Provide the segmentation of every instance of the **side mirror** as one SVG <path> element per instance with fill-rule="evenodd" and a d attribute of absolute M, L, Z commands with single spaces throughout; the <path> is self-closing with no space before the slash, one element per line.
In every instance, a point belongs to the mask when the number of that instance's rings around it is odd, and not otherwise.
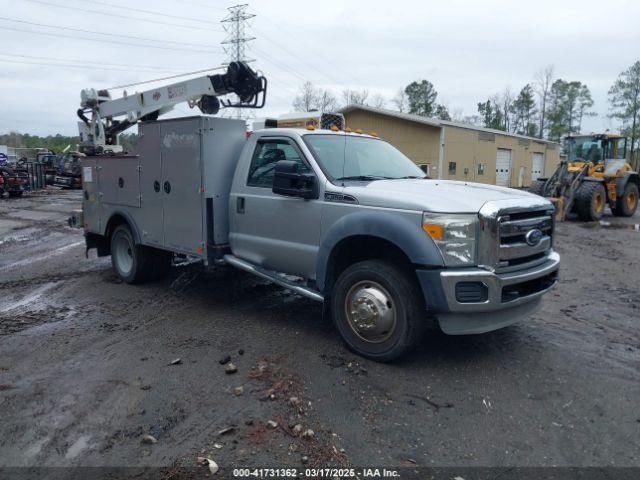
<path fill-rule="evenodd" d="M 307 199 L 317 199 L 319 195 L 318 183 L 314 174 L 298 173 L 298 163 L 290 160 L 281 160 L 276 162 L 272 189 L 273 193 L 285 196 L 296 197 Z"/>

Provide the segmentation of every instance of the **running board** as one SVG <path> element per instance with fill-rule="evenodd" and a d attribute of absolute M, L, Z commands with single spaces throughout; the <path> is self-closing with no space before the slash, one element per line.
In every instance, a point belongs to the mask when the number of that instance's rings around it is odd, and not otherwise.
<path fill-rule="evenodd" d="M 291 290 L 303 296 L 319 302 L 323 302 L 324 298 L 322 294 L 314 290 L 283 278 L 273 272 L 240 259 L 227 253 L 223 258 L 226 263 L 239 269 L 253 274 L 259 277 L 272 282 L 280 286 Z"/>

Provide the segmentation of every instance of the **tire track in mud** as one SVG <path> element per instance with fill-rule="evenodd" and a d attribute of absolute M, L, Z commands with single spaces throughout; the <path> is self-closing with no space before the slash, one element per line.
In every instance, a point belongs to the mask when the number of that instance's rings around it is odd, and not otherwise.
<path fill-rule="evenodd" d="M 55 282 L 59 282 L 67 280 L 72 280 L 108 270 L 105 268 L 87 270 L 56 274 L 47 274 L 35 277 L 26 278 L 18 280 L 10 281 L 0 282 L 0 290 L 9 290 L 18 288 L 29 287 L 46 283 Z"/>

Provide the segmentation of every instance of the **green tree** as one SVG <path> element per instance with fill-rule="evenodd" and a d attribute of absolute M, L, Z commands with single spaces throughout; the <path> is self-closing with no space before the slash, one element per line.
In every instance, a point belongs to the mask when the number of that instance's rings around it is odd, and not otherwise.
<path fill-rule="evenodd" d="M 512 103 L 510 107 L 510 112 L 512 116 L 512 129 L 514 133 L 530 136 L 535 136 L 537 131 L 537 126 L 534 120 L 537 113 L 536 104 L 534 97 L 534 91 L 531 85 L 527 84 L 522 88 L 517 97 Z"/>
<path fill-rule="evenodd" d="M 25 134 L 15 132 L 11 132 L 7 134 L 0 134 L 0 144 L 20 148 L 46 148 L 55 152 L 59 152 L 69 146 L 71 150 L 75 150 L 79 142 L 79 138 L 75 136 L 64 136 L 59 134 L 43 137 L 35 135 Z"/>
<path fill-rule="evenodd" d="M 436 110 L 437 105 L 436 103 L 437 93 L 432 83 L 426 80 L 421 80 L 420 82 L 415 81 L 408 85 L 405 89 L 409 106 L 409 113 L 429 117 L 433 116 Z"/>
<path fill-rule="evenodd" d="M 588 110 L 594 105 L 590 92 L 587 86 L 578 81 L 574 81 L 568 82 L 559 78 L 553 83 L 550 92 L 548 115 L 548 135 L 550 139 L 559 140 L 564 134 L 579 133 L 584 116 L 596 115 Z"/>
<path fill-rule="evenodd" d="M 450 121 L 452 120 L 451 116 L 446 106 L 438 103 L 435 109 L 435 117 L 441 120 Z"/>
<path fill-rule="evenodd" d="M 123 133 L 119 135 L 119 142 L 122 147 L 124 152 L 133 153 L 137 151 L 137 144 L 139 139 L 139 135 L 135 133 Z"/>
<path fill-rule="evenodd" d="M 482 125 L 487 128 L 491 128 L 495 129 L 504 130 L 504 121 L 502 112 L 495 99 L 489 99 L 485 102 L 479 102 L 477 108 L 481 118 Z"/>
<path fill-rule="evenodd" d="M 632 66 L 620 74 L 609 91 L 609 101 L 611 106 L 612 112 L 610 116 L 619 120 L 622 122 L 622 133 L 631 139 L 630 151 L 632 160 L 634 159 L 635 145 L 640 137 L 640 61 L 636 61 Z"/>

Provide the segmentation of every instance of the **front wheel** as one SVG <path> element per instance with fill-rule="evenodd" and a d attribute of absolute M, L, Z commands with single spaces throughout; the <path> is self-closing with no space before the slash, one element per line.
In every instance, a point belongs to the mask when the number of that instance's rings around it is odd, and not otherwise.
<path fill-rule="evenodd" d="M 606 202 L 606 192 L 602 183 L 585 181 L 576 191 L 575 196 L 575 210 L 582 221 L 596 221 L 601 219 L 604 213 Z"/>
<path fill-rule="evenodd" d="M 538 180 L 534 180 L 528 190 L 529 192 L 540 196 L 544 196 L 544 189 L 546 182 L 547 181 Z"/>
<path fill-rule="evenodd" d="M 334 322 L 341 336 L 349 348 L 361 356 L 383 362 L 394 360 L 408 351 L 421 340 L 427 321 L 424 303 L 416 281 L 410 274 L 388 262 L 374 260 L 360 262 L 348 267 L 337 279 L 331 301 Z"/>

